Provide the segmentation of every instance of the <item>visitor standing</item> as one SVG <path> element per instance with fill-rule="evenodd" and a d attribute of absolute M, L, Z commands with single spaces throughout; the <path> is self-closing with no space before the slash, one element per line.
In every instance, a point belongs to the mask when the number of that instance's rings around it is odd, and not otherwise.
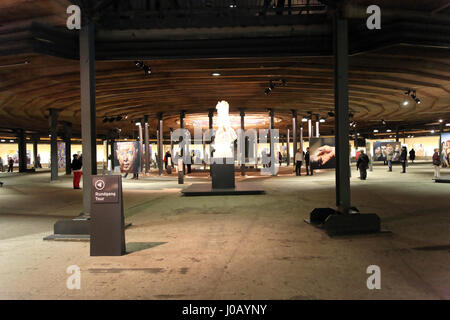
<path fill-rule="evenodd" d="M 301 169 L 304 158 L 303 153 L 301 150 L 297 150 L 296 154 L 295 155 L 295 160 L 296 172 L 296 176 L 301 176 Z"/>
<path fill-rule="evenodd" d="M 412 164 L 413 162 L 414 164 L 415 156 L 415 150 L 412 148 L 409 153 L 410 159 Z"/>
<path fill-rule="evenodd" d="M 367 155 L 365 154 L 363 150 L 361 150 L 357 160 L 357 170 L 361 171 L 360 172 L 360 179 L 362 180 L 366 180 L 367 176 L 367 170 L 369 166 L 369 159 Z"/>
<path fill-rule="evenodd" d="M 386 153 L 386 158 L 389 169 L 387 170 L 390 172 L 392 172 L 392 160 L 394 155 L 394 151 L 393 148 L 387 148 Z"/>
<path fill-rule="evenodd" d="M 165 168 L 167 170 L 168 165 L 171 165 L 171 155 L 170 151 L 167 151 L 164 158 Z"/>
<path fill-rule="evenodd" d="M 434 153 L 432 158 L 433 162 L 434 170 L 434 178 L 439 178 L 440 176 L 440 172 L 441 160 L 439 154 L 439 149 L 435 148 L 437 149 L 434 149 Z"/>
<path fill-rule="evenodd" d="M 0 172 L 4 172 L 4 167 L 3 160 L 0 156 Z"/>
<path fill-rule="evenodd" d="M 8 172 L 13 172 L 13 169 L 14 161 L 12 157 L 9 157 L 8 162 Z"/>
<path fill-rule="evenodd" d="M 406 173 L 407 154 L 407 150 L 406 146 L 403 146 L 401 150 L 400 160 L 402 167 L 402 173 Z"/>
<path fill-rule="evenodd" d="M 282 155 L 280 151 L 278 153 L 279 163 L 280 168 L 282 164 Z"/>
<path fill-rule="evenodd" d="M 73 159 L 71 165 L 71 166 L 73 173 L 73 188 L 76 189 L 81 189 L 80 186 L 79 186 L 82 174 L 82 158 L 77 155 L 79 154 L 73 154 Z"/>
<path fill-rule="evenodd" d="M 307 151 L 304 158 L 305 162 L 306 169 L 307 175 L 313 175 L 313 169 L 310 165 L 310 149 L 309 147 L 305 150 Z"/>

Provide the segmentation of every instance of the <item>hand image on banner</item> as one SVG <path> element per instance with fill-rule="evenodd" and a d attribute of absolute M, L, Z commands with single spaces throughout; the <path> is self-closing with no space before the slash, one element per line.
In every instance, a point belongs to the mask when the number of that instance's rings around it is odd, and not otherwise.
<path fill-rule="evenodd" d="M 311 138 L 310 141 L 311 159 L 310 157 L 311 164 L 312 169 L 327 169 L 336 168 L 335 140 L 335 138 Z"/>

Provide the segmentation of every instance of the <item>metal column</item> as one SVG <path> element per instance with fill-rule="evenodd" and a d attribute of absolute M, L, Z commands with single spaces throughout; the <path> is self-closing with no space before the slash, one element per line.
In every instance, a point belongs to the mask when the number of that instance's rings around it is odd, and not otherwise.
<path fill-rule="evenodd" d="M 55 181 L 58 180 L 58 161 L 57 138 L 57 134 L 58 114 L 58 110 L 54 109 L 50 109 L 49 112 L 50 112 L 50 116 L 49 120 L 50 124 L 50 149 L 51 175 L 51 181 Z"/>
<path fill-rule="evenodd" d="M 163 115 L 164 114 L 160 113 L 158 115 L 158 139 L 157 137 L 158 143 L 158 165 L 159 175 L 162 175 L 163 171 L 163 163 L 164 157 L 163 152 Z"/>
<path fill-rule="evenodd" d="M 25 134 L 23 129 L 19 129 L 17 132 L 18 142 L 18 147 L 19 167 L 19 172 L 26 172 L 27 168 L 27 162 L 26 145 L 26 141 Z"/>
<path fill-rule="evenodd" d="M 80 31 L 79 42 L 80 40 L 80 71 L 81 93 L 81 118 L 83 169 L 83 211 L 84 215 L 89 216 L 91 207 L 91 176 L 97 174 L 96 136 L 96 108 L 95 85 L 95 34 L 94 23 L 91 21 L 85 21 Z"/>
<path fill-rule="evenodd" d="M 290 164 L 290 131 L 288 125 L 286 128 L 286 134 L 287 150 L 287 166 L 291 165 Z"/>
<path fill-rule="evenodd" d="M 297 129 L 298 125 L 297 120 L 298 120 L 297 111 L 293 110 L 292 111 L 292 117 L 293 128 L 292 132 L 293 138 L 293 156 L 294 160 L 293 162 L 295 165 L 295 155 L 297 152 Z"/>
<path fill-rule="evenodd" d="M 240 140 L 241 146 L 241 153 L 244 153 L 238 156 L 242 157 L 241 158 L 242 163 L 241 164 L 241 176 L 245 176 L 245 158 L 246 152 L 245 133 L 245 111 L 243 110 L 240 111 L 241 123 L 241 136 Z"/>
<path fill-rule="evenodd" d="M 37 136 L 33 137 L 33 152 L 34 164 L 34 168 L 36 169 L 38 168 L 37 164 L 38 150 L 38 144 L 39 138 L 40 137 Z"/>
<path fill-rule="evenodd" d="M 149 130 L 148 115 L 144 116 L 144 139 L 145 159 L 145 173 L 149 173 L 150 171 L 150 156 L 149 135 Z"/>
<path fill-rule="evenodd" d="M 72 128 L 72 123 L 66 122 L 64 122 L 64 140 L 65 144 L 66 168 L 66 175 L 70 175 L 72 171 L 71 166 L 71 156 L 72 158 L 71 152 L 71 148 Z"/>
<path fill-rule="evenodd" d="M 335 121 L 336 143 L 336 204 L 339 210 L 344 213 L 348 213 L 350 208 L 350 181 L 349 152 L 349 117 L 348 94 L 348 27 L 347 20 L 341 17 L 340 10 L 337 10 L 334 19 L 334 29 L 333 27 L 334 39 L 333 43 L 334 49 L 334 81 L 335 103 Z"/>
<path fill-rule="evenodd" d="M 273 133 L 274 129 L 274 112 L 272 109 L 269 111 L 270 121 L 270 155 L 271 167 L 271 171 L 272 175 L 275 175 L 275 164 L 276 166 L 275 159 L 275 152 L 274 137 Z"/>

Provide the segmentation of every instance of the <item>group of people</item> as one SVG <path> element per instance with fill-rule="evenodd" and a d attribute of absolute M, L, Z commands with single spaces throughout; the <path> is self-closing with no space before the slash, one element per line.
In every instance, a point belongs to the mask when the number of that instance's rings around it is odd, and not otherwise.
<path fill-rule="evenodd" d="M 14 161 L 12 157 L 8 157 L 7 163 L 8 169 L 7 173 L 8 172 L 13 172 Z M 2 157 L 0 157 L 0 172 L 4 172 L 5 171 L 5 167 L 6 165 L 3 161 Z"/>
<path fill-rule="evenodd" d="M 296 176 L 301 176 L 301 169 L 303 162 L 305 162 L 306 170 L 307 175 L 313 175 L 313 168 L 311 167 L 310 158 L 310 149 L 309 146 L 306 150 L 306 154 L 305 152 L 301 150 L 297 150 L 296 154 L 295 155 L 295 168 Z"/>

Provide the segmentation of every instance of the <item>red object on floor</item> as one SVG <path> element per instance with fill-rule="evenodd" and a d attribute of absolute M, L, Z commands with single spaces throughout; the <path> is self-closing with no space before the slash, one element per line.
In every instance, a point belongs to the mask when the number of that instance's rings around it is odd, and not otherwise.
<path fill-rule="evenodd" d="M 82 172 L 80 171 L 76 171 L 78 172 L 73 172 L 74 175 L 73 180 L 73 184 L 74 188 L 79 188 L 80 180 L 81 180 Z"/>

